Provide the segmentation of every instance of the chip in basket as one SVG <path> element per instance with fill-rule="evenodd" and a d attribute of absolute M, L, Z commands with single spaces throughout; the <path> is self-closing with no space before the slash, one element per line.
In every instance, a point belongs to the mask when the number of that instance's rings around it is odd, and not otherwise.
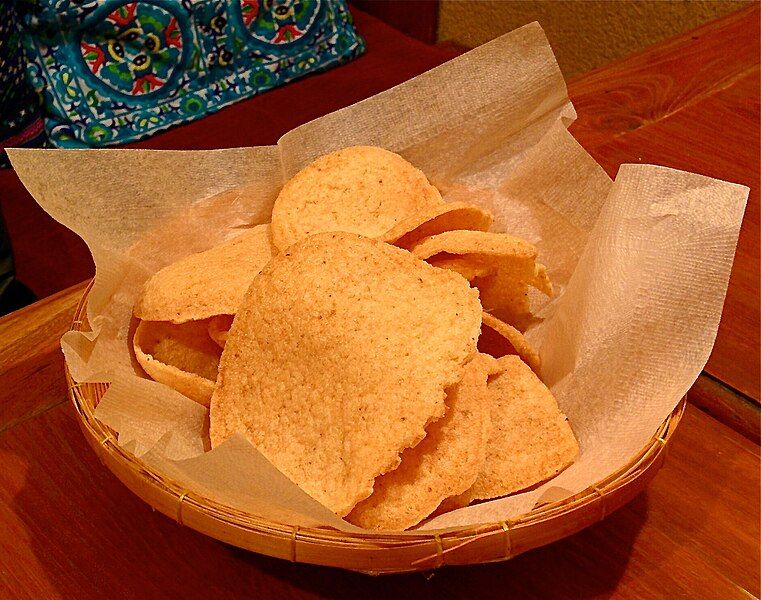
<path fill-rule="evenodd" d="M 444 231 L 444 232 L 422 239 L 411 248 L 411 252 L 416 256 L 424 260 L 441 253 L 463 256 L 475 255 L 483 260 L 500 261 L 522 266 L 530 266 L 533 273 L 533 265 L 537 255 L 537 250 L 532 244 L 520 238 L 506 234 L 491 232 L 467 230 Z"/>
<path fill-rule="evenodd" d="M 496 358 L 511 354 L 516 354 L 538 375 L 541 367 L 541 362 L 539 354 L 528 342 L 521 332 L 488 313 L 484 312 L 482 316 L 482 328 L 478 343 L 478 347 L 480 351 Z"/>
<path fill-rule="evenodd" d="M 396 154 L 381 148 L 369 146 L 357 146 L 336 151 L 319 158 L 299 172 L 285 184 L 275 202 L 272 214 L 273 241 L 278 249 L 283 250 L 292 244 L 316 233 L 338 231 L 351 232 L 370 237 L 378 237 L 386 233 L 400 221 L 417 213 L 443 204 L 440 194 L 421 171 Z"/>
<path fill-rule="evenodd" d="M 566 417 L 560 410 L 554 397 L 529 367 L 516 356 L 506 356 L 498 360 L 500 372 L 490 380 L 488 385 L 491 403 L 492 432 L 487 447 L 486 457 L 481 471 L 473 486 L 455 501 L 460 505 L 465 505 L 474 500 L 488 499 L 507 495 L 530 487 L 555 476 L 570 465 L 578 455 L 578 444 Z"/>
<path fill-rule="evenodd" d="M 496 274 L 497 268 L 495 264 L 478 258 L 477 256 L 464 256 L 449 255 L 445 253 L 441 253 L 426 260 L 428 263 L 439 268 L 451 270 L 460 274 L 468 280 L 472 282 L 477 278 L 481 278 Z"/>
<path fill-rule="evenodd" d="M 429 425 L 425 440 L 402 453 L 400 465 L 396 469 L 377 478 L 371 496 L 357 505 L 347 517 L 347 521 L 369 529 L 403 530 L 417 524 L 431 514 L 446 498 L 462 493 L 471 487 L 482 468 L 491 431 L 490 404 L 486 381 L 496 361 L 490 357 L 479 354 L 467 364 L 463 379 L 448 391 L 446 400 L 447 412 L 445 416 Z"/>
<path fill-rule="evenodd" d="M 170 321 L 176 323 L 205 319 L 218 315 L 235 313 L 252 279 L 272 257 L 270 225 L 266 224 L 256 226 L 225 242 L 206 251 L 190 255 L 160 270 L 147 281 L 134 307 L 134 315 L 140 319 L 152 321 Z"/>
<path fill-rule="evenodd" d="M 543 265 L 536 263 L 537 251 L 533 245 L 522 239 L 502 233 L 475 231 L 448 231 L 422 239 L 410 249 L 415 255 L 445 268 L 452 267 L 465 275 L 480 292 L 482 304 L 485 310 L 496 315 L 502 320 L 523 332 L 535 320 L 531 311 L 528 290 L 529 286 L 535 287 L 548 296 L 552 296 L 552 288 Z M 474 269 L 489 264 L 493 272 L 480 276 L 464 270 L 471 263 Z M 459 256 L 461 260 L 454 264 L 441 259 L 450 259 L 452 255 Z"/>
<path fill-rule="evenodd" d="M 537 321 L 531 310 L 529 294 L 529 287 L 534 287 L 549 297 L 553 296 L 553 290 L 544 266 L 536 263 L 532 274 L 528 276 L 524 268 L 505 264 L 500 266 L 496 273 L 480 278 L 474 278 L 473 283 L 480 291 L 482 304 L 486 310 L 523 332 L 533 323 Z"/>
<path fill-rule="evenodd" d="M 493 222 L 493 217 L 489 212 L 475 205 L 462 202 L 453 202 L 444 204 L 432 206 L 401 221 L 378 239 L 408 249 L 424 238 L 447 231 L 460 230 L 470 230 L 487 231 Z"/>
<path fill-rule="evenodd" d="M 208 321 L 193 321 L 179 325 L 168 322 L 140 321 L 134 334 L 133 345 L 136 357 L 140 365 L 151 378 L 176 390 L 195 401 L 208 406 L 216 378 L 221 351 L 218 345 L 208 336 Z"/>
<path fill-rule="evenodd" d="M 423 440 L 427 425 L 445 415 L 445 390 L 460 381 L 465 363 L 475 355 L 482 312 L 477 293 L 461 276 L 429 266 L 406 251 L 350 233 L 325 233 L 311 237 L 276 256 L 255 278 L 232 324 L 221 360 L 218 380 L 211 402 L 210 431 L 213 448 L 237 431 L 243 432 L 268 460 L 316 499 L 342 517 L 372 493 L 374 478 L 399 466 L 401 452 Z"/>

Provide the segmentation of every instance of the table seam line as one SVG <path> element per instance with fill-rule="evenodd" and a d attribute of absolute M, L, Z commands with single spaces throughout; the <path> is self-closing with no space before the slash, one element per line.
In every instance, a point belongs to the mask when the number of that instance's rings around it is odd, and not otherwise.
<path fill-rule="evenodd" d="M 0 428 L 0 437 L 13 429 L 17 426 L 37 417 L 63 404 L 70 399 L 66 397 L 51 404 L 46 405 L 26 414 L 19 418 L 8 423 Z"/>

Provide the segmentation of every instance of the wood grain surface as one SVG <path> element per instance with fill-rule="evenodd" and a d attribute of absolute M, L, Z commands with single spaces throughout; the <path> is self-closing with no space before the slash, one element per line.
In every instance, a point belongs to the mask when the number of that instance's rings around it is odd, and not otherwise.
<path fill-rule="evenodd" d="M 611 174 L 623 162 L 655 162 L 751 185 L 752 191 L 717 344 L 707 369 L 687 396 L 691 402 L 670 446 L 665 465 L 646 492 L 599 524 L 562 541 L 499 564 L 443 569 L 433 573 L 378 578 L 270 559 L 221 544 L 152 511 L 100 465 L 81 434 L 71 405 L 67 400 L 58 338 L 67 329 L 83 285 L 68 290 L 0 320 L 0 598 L 218 598 L 236 596 L 306 598 L 406 597 L 419 598 L 501 597 L 552 598 L 745 598 L 759 595 L 759 484 L 758 407 L 758 139 L 758 7 L 754 7 L 572 82 L 569 88 L 580 115 L 573 132 Z M 702 406 L 743 433 L 722 424 L 697 406 Z"/>
<path fill-rule="evenodd" d="M 690 406 L 673 440 L 665 466 L 644 494 L 602 522 L 570 538 L 500 564 L 444 569 L 427 578 L 421 574 L 375 578 L 325 568 L 291 564 L 229 547 L 186 528 L 157 513 L 124 488 L 97 460 L 80 433 L 70 403 L 65 403 L 3 433 L 0 444 L 0 597 L 99 598 L 106 592 L 119 598 L 314 597 L 349 598 L 361 597 L 519 597 L 560 598 L 615 595 L 620 598 L 695 597 L 699 589 L 705 598 L 747 598 L 743 590 L 758 596 L 759 476 L 758 446 Z"/>
<path fill-rule="evenodd" d="M 612 177 L 622 163 L 652 163 L 690 171 L 749 186 L 751 191 L 741 232 L 723 315 L 715 347 L 706 369 L 714 377 L 758 403 L 761 360 L 759 353 L 760 316 L 759 301 L 759 182 L 761 161 L 759 131 L 759 31 L 759 4 L 719 20 L 632 57 L 611 64 L 569 83 L 569 93 L 579 115 L 570 130 Z"/>
<path fill-rule="evenodd" d="M 84 291 L 84 283 L 67 289 L 1 319 L 0 326 L 0 433 L 16 424 L 65 400 L 67 391 L 63 373 L 60 336 L 70 328 L 76 306 Z"/>

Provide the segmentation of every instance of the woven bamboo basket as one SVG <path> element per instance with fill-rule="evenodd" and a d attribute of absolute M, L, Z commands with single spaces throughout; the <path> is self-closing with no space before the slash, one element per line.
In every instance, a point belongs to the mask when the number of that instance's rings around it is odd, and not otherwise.
<path fill-rule="evenodd" d="M 527 551 L 563 538 L 595 523 L 633 499 L 652 479 L 664 462 L 666 447 L 684 411 L 684 398 L 658 429 L 645 447 L 624 467 L 571 498 L 543 505 L 514 519 L 479 525 L 401 535 L 392 533 L 347 533 L 328 528 L 306 528 L 273 521 L 239 511 L 184 488 L 179 482 L 168 479 L 119 446 L 114 432 L 94 417 L 95 408 L 108 387 L 104 384 L 76 384 L 66 366 L 70 397 L 77 412 L 83 433 L 103 464 L 113 472 L 130 490 L 155 509 L 184 525 L 224 542 L 255 552 L 291 561 L 336 567 L 373 574 L 384 574 L 431 570 L 446 565 L 459 565 L 503 561 Z M 92 282 L 86 290 L 76 310 L 72 330 L 87 330 L 85 307 Z"/>

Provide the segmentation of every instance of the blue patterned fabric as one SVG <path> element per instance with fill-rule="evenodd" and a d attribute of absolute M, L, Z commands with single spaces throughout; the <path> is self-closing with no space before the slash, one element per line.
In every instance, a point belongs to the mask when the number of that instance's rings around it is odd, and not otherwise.
<path fill-rule="evenodd" d="M 25 0 L 25 45 L 30 64 L 26 77 L 43 96 L 47 134 L 54 145 L 69 148 L 100 146 L 136 140 L 176 124 L 186 122 L 309 73 L 347 61 L 364 51 L 364 41 L 355 31 L 344 0 L 147 0 L 127 2 L 120 0 Z"/>

